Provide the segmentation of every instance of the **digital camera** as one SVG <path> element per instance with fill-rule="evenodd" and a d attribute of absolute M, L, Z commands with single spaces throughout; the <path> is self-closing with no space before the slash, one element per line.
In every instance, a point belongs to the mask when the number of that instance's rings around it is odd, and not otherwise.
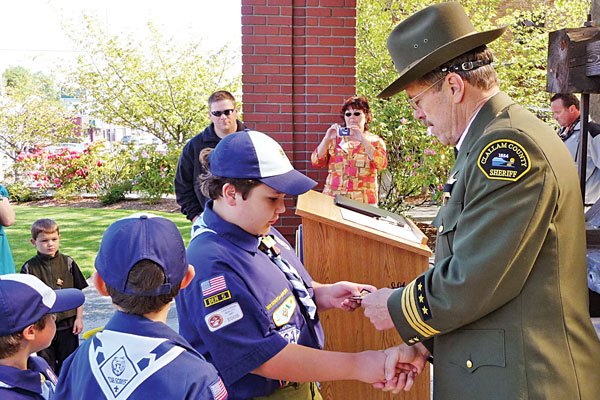
<path fill-rule="evenodd" d="M 350 128 L 346 127 L 338 127 L 338 132 L 337 132 L 339 136 L 349 136 L 350 134 Z"/>

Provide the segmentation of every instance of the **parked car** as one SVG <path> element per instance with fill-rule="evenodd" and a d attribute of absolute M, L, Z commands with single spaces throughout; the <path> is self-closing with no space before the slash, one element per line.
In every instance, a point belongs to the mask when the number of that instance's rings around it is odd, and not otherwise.
<path fill-rule="evenodd" d="M 58 144 L 47 146 L 46 145 L 45 150 L 51 153 L 59 153 L 66 149 L 70 151 L 83 152 L 85 149 L 85 145 L 82 143 L 58 143 Z"/>

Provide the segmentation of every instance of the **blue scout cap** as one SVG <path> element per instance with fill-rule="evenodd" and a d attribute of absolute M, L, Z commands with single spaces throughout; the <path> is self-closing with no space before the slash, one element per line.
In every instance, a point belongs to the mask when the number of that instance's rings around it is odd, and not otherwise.
<path fill-rule="evenodd" d="M 38 321 L 46 314 L 62 312 L 77 308 L 84 303 L 85 297 L 81 290 L 72 288 L 53 290 L 35 276 L 27 274 L 8 274 L 0 276 L 0 336 L 5 336 L 22 331 L 26 327 Z"/>
<path fill-rule="evenodd" d="M 317 183 L 302 173 L 294 169 L 281 146 L 275 140 L 263 133 L 256 131 L 247 130 L 229 135 L 222 139 L 209 156 L 210 171 L 213 175 L 226 178 L 253 179 L 258 180 L 275 190 L 279 192 L 291 195 L 299 195 L 313 188 Z"/>
<path fill-rule="evenodd" d="M 124 294 L 143 296 L 154 296 L 171 293 L 172 287 L 181 282 L 187 271 L 188 266 L 185 247 L 181 234 L 175 224 L 168 219 L 147 213 L 137 213 L 118 220 L 112 223 L 103 234 L 101 245 L 95 260 L 95 267 L 97 271 L 108 286 Z M 165 275 L 165 283 L 153 290 L 142 292 L 129 289 L 127 284 L 130 271 L 137 262 L 147 259 L 155 262 L 162 268 Z"/>

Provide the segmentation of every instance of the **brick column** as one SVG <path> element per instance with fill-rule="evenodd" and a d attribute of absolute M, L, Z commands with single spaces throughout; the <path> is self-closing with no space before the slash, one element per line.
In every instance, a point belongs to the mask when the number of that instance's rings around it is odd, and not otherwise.
<path fill-rule="evenodd" d="M 331 123 L 340 122 L 339 111 L 343 100 L 356 93 L 356 0 L 242 0 L 242 70 L 244 123 L 249 127 L 267 133 L 280 142 L 295 167 L 319 182 L 318 191 L 322 188 L 327 174 L 326 169 L 314 169 L 310 163 L 310 156 Z M 289 240 L 293 240 L 293 234 L 300 221 L 294 214 L 295 199 L 288 204 L 288 211 L 280 220 L 278 228 Z"/>

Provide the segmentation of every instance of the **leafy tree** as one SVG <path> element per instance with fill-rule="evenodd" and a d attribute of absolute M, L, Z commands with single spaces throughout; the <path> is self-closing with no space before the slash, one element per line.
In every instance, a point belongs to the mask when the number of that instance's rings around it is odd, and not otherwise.
<path fill-rule="evenodd" d="M 236 92 L 240 85 L 240 76 L 231 76 L 230 67 L 239 61 L 239 56 L 226 47 L 214 52 L 202 51 L 198 42 L 178 46 L 172 39 L 165 39 L 152 24 L 148 24 L 149 36 L 145 42 L 109 35 L 100 28 L 98 23 L 91 17 L 84 17 L 84 29 L 73 36 L 84 53 L 78 60 L 78 67 L 73 79 L 81 88 L 90 113 L 107 122 L 148 132 L 167 143 L 181 144 L 204 128 L 208 123 L 207 97 L 215 90 L 224 89 Z"/>
<path fill-rule="evenodd" d="M 398 76 L 386 48 L 386 41 L 389 34 L 399 22 L 433 2 L 423 0 L 359 0 L 357 6 L 357 92 L 370 98 L 374 116 L 371 130 L 385 139 L 388 149 L 388 174 L 383 181 L 381 206 L 394 210 L 405 208 L 404 197 L 424 194 L 435 200 L 439 197 L 443 182 L 453 161 L 451 150 L 442 146 L 426 134 L 426 129 L 412 119 L 412 110 L 406 101 L 405 93 L 398 95 L 389 100 L 377 100 L 375 96 Z M 508 24 L 508 32 L 490 45 L 496 56 L 496 65 L 502 88 L 516 101 L 549 120 L 550 115 L 544 112 L 549 103 L 549 94 L 545 92 L 548 37 L 548 32 L 566 27 L 578 27 L 583 25 L 589 8 L 589 0 L 559 0 L 548 2 L 539 0 L 528 3 L 499 0 L 461 0 L 477 31 Z M 516 10 L 507 5 L 522 7 Z"/>
<path fill-rule="evenodd" d="M 7 68 L 2 75 L 3 86 L 7 96 L 17 101 L 24 102 L 29 96 L 38 96 L 47 100 L 59 100 L 58 91 L 53 78 L 40 72 L 33 73 L 29 70 L 21 66 L 16 66 Z"/>
<path fill-rule="evenodd" d="M 66 138 L 74 135 L 76 127 L 73 123 L 73 116 L 59 100 L 55 83 L 52 77 L 39 73 L 34 73 L 22 67 L 11 67 L 4 71 L 2 80 L 5 96 L 0 99 L 0 151 L 14 161 L 22 151 L 35 145 L 45 145 L 61 141 Z"/>

